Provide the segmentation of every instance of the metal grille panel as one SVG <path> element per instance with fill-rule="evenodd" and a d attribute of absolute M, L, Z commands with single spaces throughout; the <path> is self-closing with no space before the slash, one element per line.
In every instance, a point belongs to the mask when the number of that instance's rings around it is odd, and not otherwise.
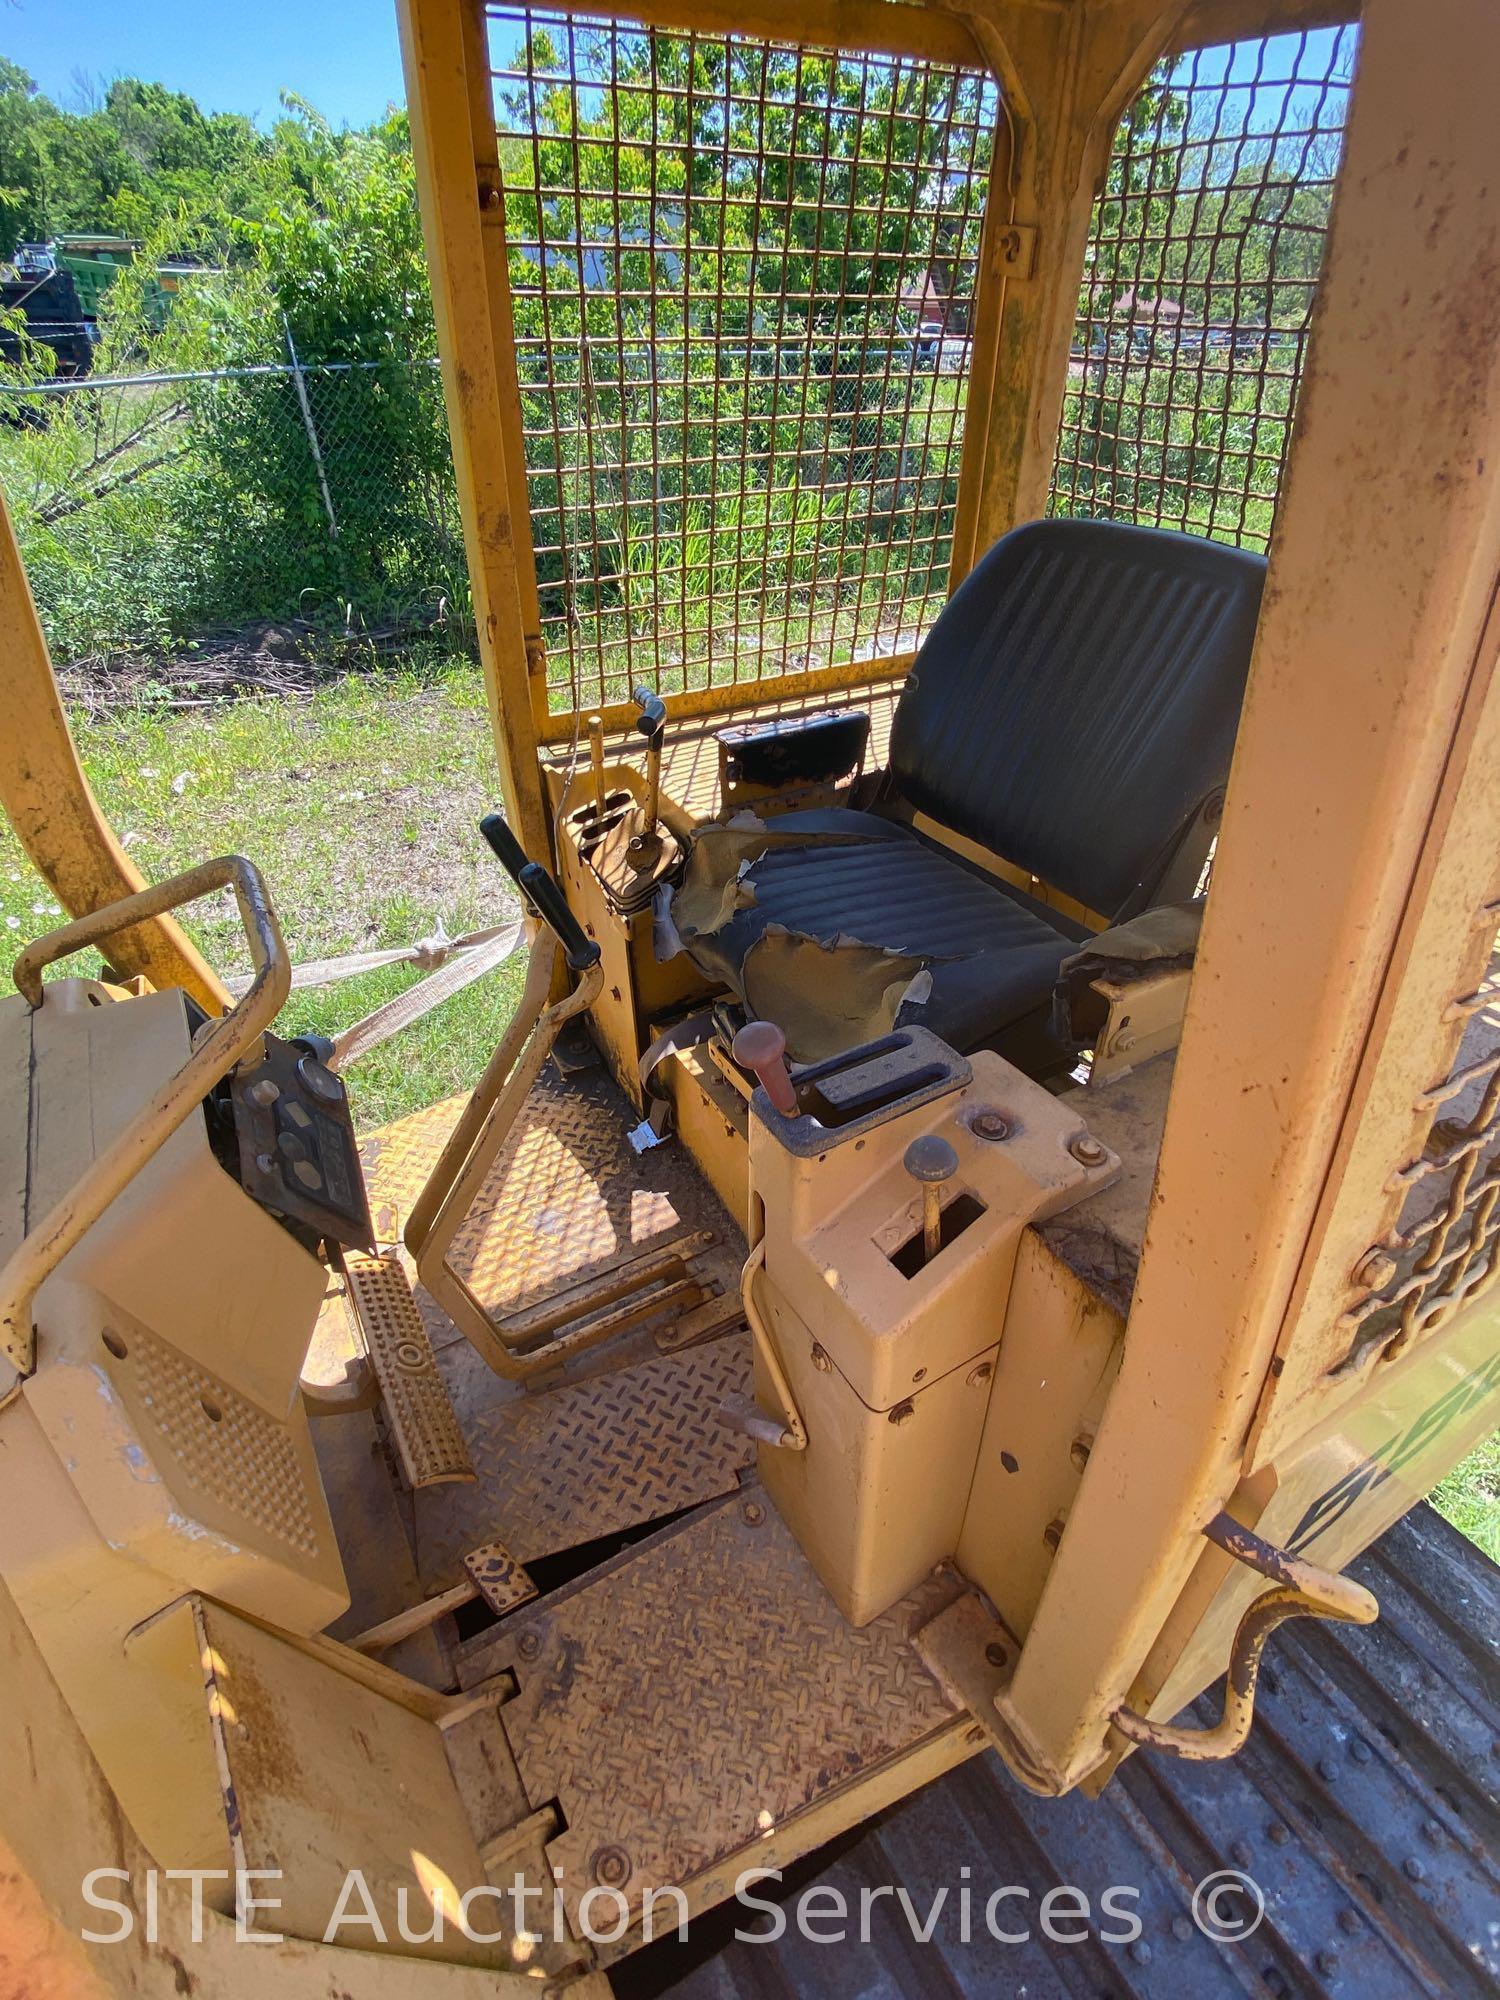
<path fill-rule="evenodd" d="M 1091 227 L 1049 505 L 1052 514 L 1105 517 L 1177 529 L 1264 550 L 1268 545 L 1289 442 L 1346 120 L 1357 33 L 1350 25 L 1196 50 L 1165 61 L 1122 118 Z"/>
<path fill-rule="evenodd" d="M 1425 1092 L 1415 1109 L 1428 1121 L 1425 1146 L 1393 1174 L 1389 1192 L 1401 1210 L 1394 1227 L 1382 1240 L 1383 1262 L 1343 1316 L 1351 1341 L 1339 1372 L 1359 1366 L 1375 1348 L 1391 1359 L 1463 1305 L 1477 1301 L 1500 1275 L 1496 1251 L 1500 1241 L 1500 952 L 1496 951 L 1481 982 L 1452 1001 L 1447 1018 L 1468 1024 L 1448 1074 Z M 1482 935 L 1491 944 L 1500 914 L 1500 899 L 1491 899 L 1481 914 Z"/>
<path fill-rule="evenodd" d="M 641 681 L 662 692 L 737 684 L 909 652 L 942 606 L 951 556 L 982 217 L 999 99 L 987 76 L 946 62 L 790 47 L 747 35 L 666 30 L 536 8 L 489 9 L 528 486 L 552 711 L 624 702 Z"/>

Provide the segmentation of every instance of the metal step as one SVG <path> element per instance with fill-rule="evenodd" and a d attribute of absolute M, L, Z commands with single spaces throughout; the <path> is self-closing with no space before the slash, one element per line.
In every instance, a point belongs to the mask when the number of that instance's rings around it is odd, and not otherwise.
<path fill-rule="evenodd" d="M 925 2000 L 931 1995 L 1111 1996 L 1140 2000 L 1177 1992 L 1197 2000 L 1460 2000 L 1483 2000 L 1500 1988 L 1500 1698 L 1493 1664 L 1500 1641 L 1500 1570 L 1425 1506 L 1414 1510 L 1350 1568 L 1381 1599 L 1382 1618 L 1370 1628 L 1303 1620 L 1276 1635 L 1265 1668 L 1248 1745 L 1228 1764 L 1197 1765 L 1137 1752 L 1098 1798 L 1041 1799 L 1023 1790 L 988 1750 L 789 1875 L 783 1929 L 737 1903 L 697 1925 L 686 1947 L 668 1938 L 629 1964 L 636 1992 L 670 1993 L 673 2000 L 758 2000 L 770 1991 L 810 2000 Z M 1265 1902 L 1260 1920 L 1218 1933 L 1195 1891 L 1229 1869 L 1251 1878 Z M 817 1892 L 823 1936 L 832 1891 L 851 1909 L 846 1941 L 834 1949 L 808 1939 L 795 1918 L 797 1898 Z M 1087 1897 L 1092 1917 L 1050 1937 L 1041 1921 L 1042 1898 L 1054 1884 L 1071 1885 Z M 1134 1939 L 1100 1907 L 1110 1888 L 1136 1891 L 1117 1900 L 1141 1925 Z M 1013 1888 L 995 1910 L 1004 1942 L 986 1924 L 987 1899 L 1005 1884 Z M 1217 1688 L 1196 1707 L 1197 1722 L 1218 1712 Z M 871 1921 L 861 1926 L 861 1897 L 874 1893 Z M 912 1926 L 934 1917 L 924 1943 Z"/>
<path fill-rule="evenodd" d="M 430 1339 L 402 1268 L 393 1258 L 347 1253 L 343 1260 L 350 1298 L 381 1390 L 384 1414 L 409 1485 L 416 1490 L 444 1483 L 473 1481 L 476 1475 L 449 1396 L 437 1367 Z"/>

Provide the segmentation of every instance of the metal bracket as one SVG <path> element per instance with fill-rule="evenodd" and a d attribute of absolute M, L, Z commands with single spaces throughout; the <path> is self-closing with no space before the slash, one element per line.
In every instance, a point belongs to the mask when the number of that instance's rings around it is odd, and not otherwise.
<path fill-rule="evenodd" d="M 1001 270 L 1005 276 L 1017 279 L 1026 279 L 1032 276 L 1035 268 L 1038 234 L 1037 225 L 1006 223 L 997 229 L 996 244 Z"/>
<path fill-rule="evenodd" d="M 1224 1709 L 1219 1721 L 1208 1729 L 1190 1729 L 1154 1722 L 1123 1705 L 1112 1714 L 1112 1726 L 1130 1741 L 1193 1761 L 1217 1761 L 1234 1755 L 1246 1741 L 1252 1723 L 1256 1688 L 1264 1645 L 1276 1627 L 1290 1618 L 1305 1615 L 1358 1624 L 1372 1624 L 1380 1613 L 1374 1594 L 1348 1579 L 1285 1553 L 1221 1512 L 1203 1528 L 1205 1538 L 1276 1585 L 1251 1603 L 1235 1631 L 1227 1673 Z"/>

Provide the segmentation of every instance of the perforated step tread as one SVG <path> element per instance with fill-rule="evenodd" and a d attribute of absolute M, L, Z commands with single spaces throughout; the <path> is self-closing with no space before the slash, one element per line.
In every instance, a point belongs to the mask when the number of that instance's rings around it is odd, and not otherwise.
<path fill-rule="evenodd" d="M 475 1473 L 449 1394 L 437 1367 L 430 1340 L 402 1267 L 391 1259 L 348 1252 L 343 1261 L 350 1297 L 380 1386 L 386 1418 L 409 1485 L 415 1490 L 446 1483 L 474 1481 Z"/>

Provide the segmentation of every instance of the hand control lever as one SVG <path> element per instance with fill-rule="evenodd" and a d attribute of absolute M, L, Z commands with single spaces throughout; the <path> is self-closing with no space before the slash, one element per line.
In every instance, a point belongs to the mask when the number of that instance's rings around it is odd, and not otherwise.
<path fill-rule="evenodd" d="M 587 716 L 587 728 L 594 795 L 594 807 L 596 820 L 602 823 L 605 816 L 607 794 L 606 789 L 603 726 L 603 717 L 596 713 Z"/>
<path fill-rule="evenodd" d="M 662 750 L 667 708 L 661 696 L 642 685 L 632 689 L 633 697 L 640 709 L 635 726 L 647 744 L 646 795 L 642 828 L 630 842 L 627 851 L 628 857 L 635 866 L 642 868 L 653 865 L 660 851 L 661 844 L 658 825 Z"/>
<path fill-rule="evenodd" d="M 784 1116 L 795 1117 L 799 1112 L 797 1096 L 785 1058 L 785 1035 L 775 1024 L 767 1021 L 751 1021 L 739 1030 L 734 1039 L 731 1052 L 736 1063 L 754 1073 L 764 1088 L 774 1108 Z"/>
<path fill-rule="evenodd" d="M 513 832 L 497 812 L 483 817 L 479 830 L 538 917 L 550 928 L 562 948 L 569 969 L 578 974 L 597 962 L 601 955 L 601 946 L 584 932 L 557 882 L 541 864 L 528 858 Z"/>
<path fill-rule="evenodd" d="M 923 1263 L 931 1263 L 941 1249 L 942 1188 L 958 1170 L 958 1155 L 950 1143 L 937 1134 L 927 1134 L 912 1140 L 903 1154 L 903 1166 L 922 1188 Z"/>

